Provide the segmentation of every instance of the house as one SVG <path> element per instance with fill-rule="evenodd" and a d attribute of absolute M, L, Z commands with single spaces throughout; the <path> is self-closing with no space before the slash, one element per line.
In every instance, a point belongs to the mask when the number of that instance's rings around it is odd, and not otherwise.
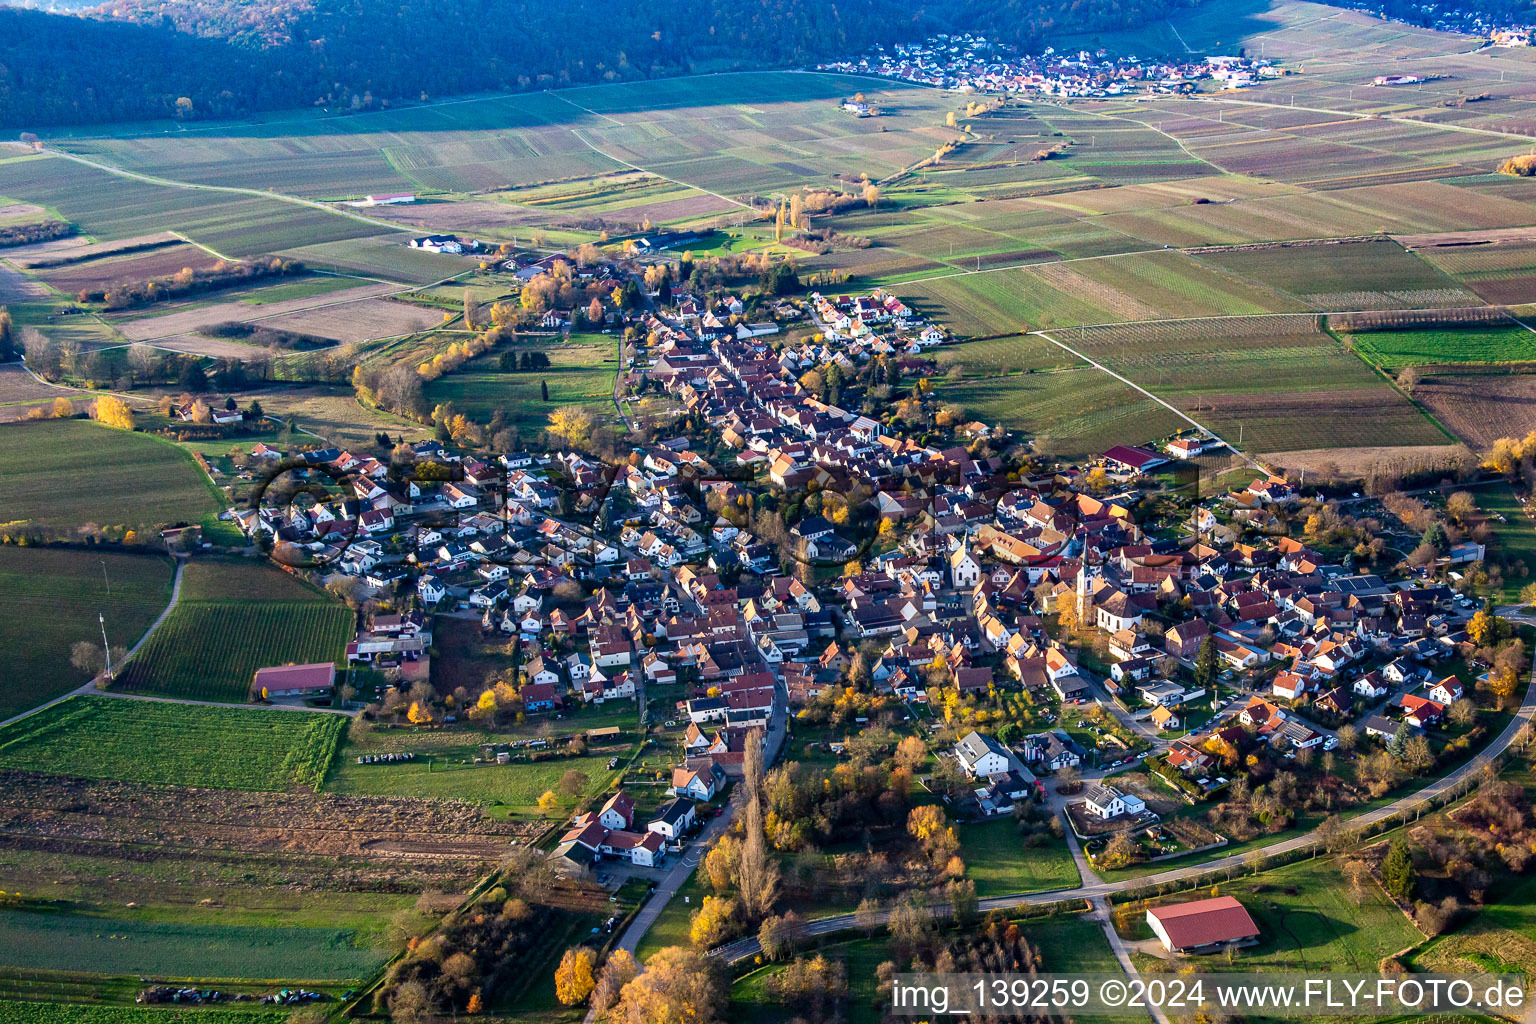
<path fill-rule="evenodd" d="M 1404 721 L 1417 728 L 1425 728 L 1430 725 L 1437 724 L 1444 718 L 1445 706 L 1439 702 L 1419 697 L 1415 695 L 1405 694 L 1400 698 L 1404 714 Z"/>
<path fill-rule="evenodd" d="M 1272 692 L 1274 696 L 1292 701 L 1298 700 L 1308 692 L 1310 684 L 1307 677 L 1288 671 L 1282 671 L 1275 676 L 1272 685 Z"/>
<path fill-rule="evenodd" d="M 411 248 L 439 254 L 462 254 L 464 250 L 461 242 L 453 235 L 431 235 L 411 239 L 408 244 Z"/>
<path fill-rule="evenodd" d="M 1229 946 L 1250 944 L 1259 940 L 1259 930 L 1242 904 L 1232 896 L 1221 896 L 1213 898 L 1175 905 L 1150 908 L 1146 912 L 1146 922 L 1169 952 L 1206 952 Z"/>
<path fill-rule="evenodd" d="M 1367 736 L 1389 740 L 1393 738 L 1401 726 L 1397 723 L 1381 715 L 1371 715 L 1362 724 Z"/>
<path fill-rule="evenodd" d="M 699 801 L 708 801 L 714 798 L 726 785 L 726 775 L 717 762 L 710 758 L 705 767 L 694 768 L 684 767 L 674 769 L 670 791 L 675 796 L 686 797 Z"/>
<path fill-rule="evenodd" d="M 688 799 L 674 798 L 658 808 L 654 817 L 647 825 L 647 830 L 658 833 L 674 843 L 678 842 L 688 830 L 692 828 L 696 820 L 695 804 Z"/>
<path fill-rule="evenodd" d="M 955 550 L 949 561 L 953 585 L 956 589 L 974 587 L 980 579 L 980 566 L 964 545 Z"/>
<path fill-rule="evenodd" d="M 263 699 L 328 695 L 334 686 L 335 672 L 335 663 L 326 662 L 263 668 L 256 671 L 251 693 L 253 699 Z"/>
<path fill-rule="evenodd" d="M 1090 788 L 1084 796 L 1084 807 L 1090 813 L 1104 821 L 1123 815 L 1140 815 L 1146 808 L 1145 802 L 1140 798 L 1131 794 L 1124 794 L 1113 786 L 1098 785 Z"/>
<path fill-rule="evenodd" d="M 1464 694 L 1464 689 L 1459 679 L 1453 675 L 1442 679 L 1428 690 L 1429 699 L 1444 705 L 1448 705 L 1462 698 Z"/>
<path fill-rule="evenodd" d="M 654 867 L 659 865 L 664 857 L 664 837 L 658 833 L 648 830 L 642 834 L 626 830 L 615 830 L 607 833 L 602 840 L 598 850 L 602 855 L 620 858 L 642 867 Z"/>
<path fill-rule="evenodd" d="M 984 778 L 1009 771 L 1015 758 L 996 740 L 973 730 L 955 744 L 954 753 L 962 769 L 972 778 Z"/>
<path fill-rule="evenodd" d="M 561 702 L 555 691 L 555 686 L 551 683 L 529 682 L 522 687 L 521 694 L 525 712 L 531 713 L 551 711 Z"/>
<path fill-rule="evenodd" d="M 1161 730 L 1165 731 L 1178 729 L 1181 725 L 1181 718 L 1168 707 L 1161 705 L 1153 709 L 1150 717 L 1152 722 Z"/>
<path fill-rule="evenodd" d="M 632 798 L 621 791 L 612 795 L 603 805 L 597 814 L 597 819 L 606 827 L 613 830 L 630 829 L 634 823 L 635 802 Z"/>
<path fill-rule="evenodd" d="M 1385 670 L 1380 673 L 1374 672 L 1366 674 L 1355 681 L 1352 687 L 1354 694 L 1371 699 L 1378 699 L 1386 696 L 1391 690 L 1384 678 Z"/>
<path fill-rule="evenodd" d="M 1194 658 L 1206 638 L 1210 636 L 1210 629 L 1207 623 L 1198 618 L 1175 626 L 1165 631 L 1164 638 L 1164 650 L 1174 658 L 1187 659 Z"/>
<path fill-rule="evenodd" d="M 1054 730 L 1025 738 L 1024 745 L 1026 760 L 1047 771 L 1059 771 L 1065 768 L 1079 766 L 1083 758 L 1082 749 L 1062 730 Z"/>

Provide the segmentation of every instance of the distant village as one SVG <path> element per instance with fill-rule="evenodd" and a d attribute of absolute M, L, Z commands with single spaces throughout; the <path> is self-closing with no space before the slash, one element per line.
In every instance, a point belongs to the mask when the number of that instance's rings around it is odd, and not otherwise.
<path fill-rule="evenodd" d="M 1037 54 L 1024 54 L 1009 46 L 968 34 L 937 36 L 919 43 L 878 46 L 861 57 L 818 65 L 817 70 L 874 75 L 965 93 L 1032 94 L 1064 98 L 1107 97 L 1134 94 L 1173 94 L 1193 91 L 1200 82 L 1213 81 L 1226 88 L 1247 88 L 1266 78 L 1279 77 L 1287 73 L 1271 60 L 1238 56 L 1194 56 L 1181 60 L 1110 55 L 1105 49 L 1065 52 L 1049 46 Z"/>

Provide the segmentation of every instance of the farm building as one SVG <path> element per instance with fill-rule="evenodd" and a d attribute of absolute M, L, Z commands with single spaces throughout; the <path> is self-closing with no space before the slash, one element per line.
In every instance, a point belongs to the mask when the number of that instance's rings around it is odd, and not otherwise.
<path fill-rule="evenodd" d="M 335 663 L 325 662 L 262 668 L 256 671 L 251 693 L 253 699 L 264 697 L 271 698 L 317 696 L 328 695 L 334 686 Z"/>
<path fill-rule="evenodd" d="M 1150 449 L 1137 446 L 1123 446 L 1117 445 L 1104 452 L 1103 460 L 1111 467 L 1129 473 L 1140 473 L 1167 463 L 1169 460 Z"/>
<path fill-rule="evenodd" d="M 1206 952 L 1229 946 L 1249 944 L 1258 940 L 1260 931 L 1242 904 L 1230 895 L 1193 902 L 1149 909 L 1146 913 L 1147 923 L 1169 952 Z"/>

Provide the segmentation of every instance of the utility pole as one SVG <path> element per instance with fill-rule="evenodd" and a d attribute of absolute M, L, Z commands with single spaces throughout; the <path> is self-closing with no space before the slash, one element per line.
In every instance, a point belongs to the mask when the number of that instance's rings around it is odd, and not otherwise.
<path fill-rule="evenodd" d="M 113 677 L 113 673 L 110 648 L 105 631 L 104 620 L 104 616 L 99 611 L 98 616 L 103 640 L 106 663 L 106 677 L 109 684 Z"/>
<path fill-rule="evenodd" d="M 103 570 L 104 581 L 106 588 L 106 592 L 109 597 L 110 595 L 110 581 L 108 577 L 106 563 L 104 559 L 100 559 Z"/>

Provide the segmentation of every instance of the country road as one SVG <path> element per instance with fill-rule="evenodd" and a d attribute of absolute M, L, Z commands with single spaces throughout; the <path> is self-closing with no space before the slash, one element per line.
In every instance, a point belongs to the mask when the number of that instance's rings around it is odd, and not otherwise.
<path fill-rule="evenodd" d="M 1166 871 L 1114 882 L 1100 881 L 1067 889 L 989 897 L 979 900 L 980 912 L 1079 900 L 1098 902 L 1122 891 L 1191 879 L 1241 864 L 1256 851 L 1249 851 Z M 1355 827 L 1375 823 L 1412 808 L 1451 789 L 1477 773 L 1508 749 L 1522 730 L 1536 715 L 1536 671 L 1519 710 L 1503 731 L 1485 749 L 1456 770 L 1418 790 L 1381 807 L 1349 819 L 1348 824 Z M 754 956 L 761 950 L 757 938 L 747 937 L 709 951 L 729 964 Z M 811 936 L 822 936 L 855 928 L 854 914 L 842 914 L 809 921 L 805 931 Z M 1313 831 L 1256 850 L 1269 858 L 1308 847 L 1316 837 Z M 889 910 L 877 913 L 876 920 L 883 924 L 889 919 Z M 948 908 L 940 902 L 933 909 L 942 915 Z"/>

